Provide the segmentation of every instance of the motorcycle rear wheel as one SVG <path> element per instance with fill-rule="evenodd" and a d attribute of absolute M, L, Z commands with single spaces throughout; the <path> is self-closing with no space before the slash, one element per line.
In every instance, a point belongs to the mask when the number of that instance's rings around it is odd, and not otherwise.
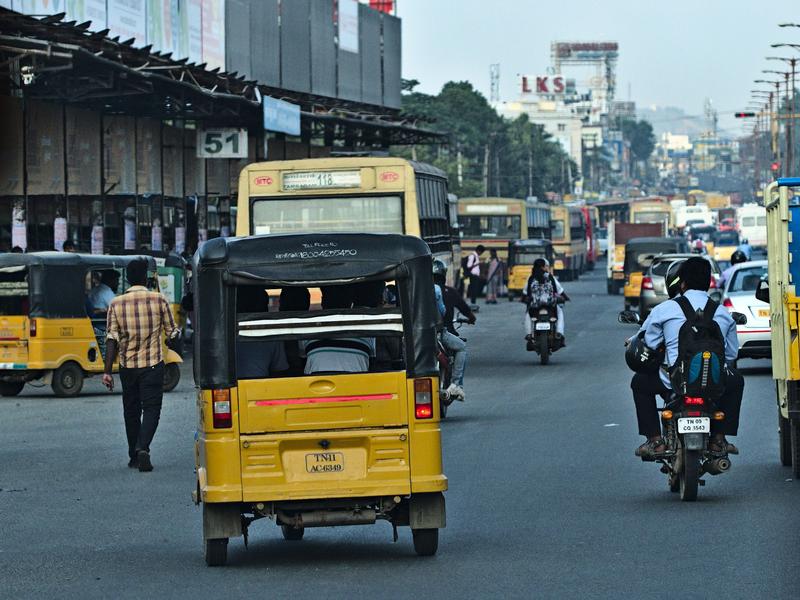
<path fill-rule="evenodd" d="M 541 335 L 537 341 L 540 358 L 541 365 L 546 365 L 549 363 L 550 353 L 548 335 Z"/>
<path fill-rule="evenodd" d="M 680 496 L 682 501 L 695 501 L 697 498 L 700 474 L 700 464 L 701 456 L 700 451 L 682 449 L 682 466 L 679 475 L 679 486 Z"/>

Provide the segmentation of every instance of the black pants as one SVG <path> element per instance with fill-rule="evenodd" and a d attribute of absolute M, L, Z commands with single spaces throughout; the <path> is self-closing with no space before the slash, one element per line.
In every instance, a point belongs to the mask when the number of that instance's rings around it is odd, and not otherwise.
<path fill-rule="evenodd" d="M 469 277 L 468 295 L 470 299 L 472 304 L 474 304 L 477 302 L 477 298 L 482 290 L 483 286 L 483 279 L 478 275 L 474 275 L 470 274 Z"/>
<path fill-rule="evenodd" d="M 637 373 L 632 378 L 631 385 L 636 408 L 639 431 L 641 435 L 652 437 L 661 435 L 661 427 L 656 402 L 656 394 L 667 399 L 671 391 L 665 387 L 658 374 L 648 375 Z M 719 409 L 725 413 L 725 419 L 721 421 L 712 421 L 711 429 L 713 433 L 735 436 L 738 432 L 740 413 L 744 384 L 743 376 L 736 370 L 729 368 L 725 391 L 716 404 Z"/>
<path fill-rule="evenodd" d="M 140 450 L 149 451 L 151 442 L 155 434 L 159 422 L 163 395 L 164 371 L 164 363 L 160 362 L 154 366 L 142 368 L 121 368 L 119 373 L 122 386 L 124 419 L 128 443 L 129 458 L 134 458 Z"/>

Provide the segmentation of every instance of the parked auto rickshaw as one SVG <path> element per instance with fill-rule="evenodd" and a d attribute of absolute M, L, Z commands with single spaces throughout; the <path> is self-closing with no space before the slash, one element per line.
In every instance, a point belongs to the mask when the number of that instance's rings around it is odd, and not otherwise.
<path fill-rule="evenodd" d="M 229 538 L 246 535 L 250 522 L 267 517 L 280 526 L 285 540 L 301 540 L 307 528 L 375 523 L 379 519 L 411 528 L 416 553 L 431 556 L 438 548 L 438 529 L 444 527 L 447 480 L 442 470 L 436 350 L 436 313 L 429 248 L 417 237 L 389 234 L 294 234 L 213 239 L 203 244 L 193 259 L 195 381 L 198 387 L 199 422 L 195 448 L 197 481 L 193 499 L 202 504 L 205 558 L 209 567 L 226 564 Z M 354 351 L 373 340 L 376 355 L 357 372 L 309 372 L 321 367 L 313 353 L 320 348 Z M 257 352 L 274 353 L 286 352 L 288 368 L 252 375 L 241 366 Z M 265 313 L 265 294 L 280 289 L 283 297 L 295 292 L 302 300 Z M 371 294 L 332 307 L 328 294 L 348 295 L 353 287 L 372 290 Z M 382 282 L 395 282 L 398 306 L 383 304 Z M 322 288 L 323 309 L 309 308 L 308 288 Z M 261 312 L 246 312 L 257 307 L 241 302 L 254 294 Z"/>
<path fill-rule="evenodd" d="M 86 377 L 102 373 L 104 369 L 106 314 L 93 312 L 89 302 L 89 293 L 103 273 L 118 272 L 118 292 L 122 293 L 128 286 L 124 273 L 126 265 L 137 256 L 88 255 L 56 252 L 0 255 L 0 394 L 7 396 L 18 395 L 28 381 L 51 385 L 55 395 L 65 397 L 79 395 Z M 173 390 L 180 378 L 180 356 L 165 347 L 165 391 Z M 152 258 L 144 257 L 151 262 L 153 286 L 157 286 L 155 263 Z"/>
<path fill-rule="evenodd" d="M 625 280 L 624 291 L 624 305 L 626 310 L 638 307 L 641 290 L 641 283 L 644 272 L 648 269 L 654 257 L 659 254 L 688 252 L 687 242 L 682 238 L 650 237 L 631 238 L 625 245 L 624 276 Z"/>
<path fill-rule="evenodd" d="M 509 242 L 508 251 L 508 297 L 509 301 L 522 295 L 528 280 L 531 274 L 534 261 L 539 258 L 543 258 L 552 264 L 554 255 L 551 241 L 543 239 L 524 239 Z"/>

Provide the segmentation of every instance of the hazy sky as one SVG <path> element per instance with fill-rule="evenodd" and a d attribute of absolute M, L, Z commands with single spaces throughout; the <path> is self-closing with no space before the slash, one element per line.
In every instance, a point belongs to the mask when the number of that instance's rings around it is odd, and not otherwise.
<path fill-rule="evenodd" d="M 778 76 L 760 73 L 762 69 L 787 70 L 784 62 L 764 60 L 769 55 L 800 57 L 800 52 L 788 48 L 772 49 L 768 44 L 783 42 L 800 44 L 800 29 L 776 27 L 779 22 L 800 22 L 800 0 L 567 0 L 398 0 L 398 14 L 403 20 L 403 76 L 421 81 L 420 91 L 436 93 L 447 80 L 468 80 L 488 97 L 490 63 L 500 63 L 501 100 L 513 100 L 518 94 L 517 74 L 544 75 L 550 62 L 550 41 L 619 41 L 620 51 L 617 74 L 617 99 L 628 99 L 629 83 L 632 98 L 640 107 L 654 104 L 680 107 L 692 115 L 703 115 L 704 98 L 711 98 L 720 113 L 721 126 L 740 132 L 740 123 L 731 116 L 748 102 L 754 79 L 773 79 Z M 577 71 L 578 82 L 587 78 Z"/>

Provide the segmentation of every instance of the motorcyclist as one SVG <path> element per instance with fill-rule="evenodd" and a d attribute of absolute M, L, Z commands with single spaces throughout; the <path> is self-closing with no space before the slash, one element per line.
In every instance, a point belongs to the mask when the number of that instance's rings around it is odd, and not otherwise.
<path fill-rule="evenodd" d="M 730 262 L 730 266 L 722 272 L 719 282 L 719 286 L 720 288 L 724 287 L 725 283 L 730 277 L 736 265 L 748 261 L 749 259 L 745 253 L 741 250 L 737 249 L 731 255 Z"/>
<path fill-rule="evenodd" d="M 741 240 L 740 244 L 737 249 L 738 250 L 742 251 L 747 258 L 748 261 L 752 259 L 752 248 L 747 238 Z"/>
<path fill-rule="evenodd" d="M 692 242 L 691 247 L 691 252 L 697 254 L 706 254 L 706 246 L 703 240 L 698 238 Z"/>
<path fill-rule="evenodd" d="M 727 376 L 725 391 L 717 403 L 725 415 L 724 421 L 712 421 L 712 437 L 708 445 L 712 451 L 738 454 L 738 449 L 726 440 L 726 435 L 736 435 L 738 431 L 739 416 L 744 384 L 742 376 L 733 366 L 739 347 L 735 323 L 726 308 L 718 306 L 713 318 L 719 326 L 724 339 Z M 662 436 L 655 395 L 667 398 L 672 392 L 669 376 L 663 368 L 656 373 L 651 374 L 635 373 L 631 382 L 639 429 L 639 433 L 647 438 L 646 442 L 637 448 L 636 455 L 646 459 L 654 460 L 667 449 Z M 669 300 L 655 307 L 636 335 L 643 334 L 643 340 L 648 348 L 666 347 L 666 365 L 674 365 L 678 357 L 678 338 L 680 330 L 686 319 L 678 303 Z M 706 305 L 711 274 L 711 266 L 708 260 L 700 257 L 692 257 L 667 273 L 667 284 L 674 294 L 679 293 L 687 298 L 695 310 L 703 309 Z"/>
<path fill-rule="evenodd" d="M 446 285 L 447 267 L 441 260 L 433 260 L 433 276 L 435 287 L 440 288 L 442 304 L 437 300 L 437 307 L 443 319 L 444 329 L 441 334 L 441 341 L 445 348 L 454 354 L 453 368 L 450 385 L 446 391 L 450 397 L 464 402 L 465 397 L 463 382 L 467 358 L 467 346 L 465 341 L 459 337 L 453 324 L 456 308 L 472 325 L 476 320 L 476 316 L 455 288 Z"/>
<path fill-rule="evenodd" d="M 539 258 L 534 261 L 532 273 L 527 282 L 525 288 L 523 295 L 523 299 L 526 303 L 526 308 L 524 321 L 525 335 L 529 350 L 533 350 L 533 339 L 530 314 L 531 287 L 534 280 L 538 281 L 542 284 L 549 276 L 554 288 L 557 302 L 556 307 L 557 316 L 556 329 L 556 341 L 558 345 L 556 349 L 561 348 L 566 346 L 564 334 L 565 328 L 565 323 L 563 307 L 563 303 L 570 300 L 562 286 L 556 277 L 550 273 L 550 265 L 546 258 Z"/>

